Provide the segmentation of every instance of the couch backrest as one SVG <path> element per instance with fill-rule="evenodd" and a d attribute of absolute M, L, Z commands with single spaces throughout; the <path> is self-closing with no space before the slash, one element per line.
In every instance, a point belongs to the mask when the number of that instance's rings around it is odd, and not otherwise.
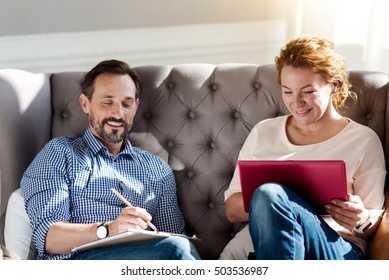
<path fill-rule="evenodd" d="M 24 171 L 36 155 L 50 138 L 51 124 L 51 95 L 49 77 L 48 75 L 30 73 L 18 70 L 5 69 L 0 71 L 0 243 L 4 245 L 4 223 L 8 199 L 13 191 L 19 187 L 20 179 Z"/>
<path fill-rule="evenodd" d="M 133 143 L 164 158 L 173 168 L 177 181 L 180 205 L 186 219 L 188 233 L 198 235 L 203 241 L 198 247 L 203 258 L 215 258 L 225 245 L 236 232 L 240 225 L 231 225 L 224 216 L 224 194 L 233 173 L 239 150 L 252 127 L 258 122 L 264 119 L 286 114 L 287 110 L 283 104 L 277 79 L 277 73 L 273 64 L 264 66 L 235 64 L 216 65 L 200 64 L 190 64 L 173 66 L 145 66 L 136 68 L 143 81 L 143 90 L 140 100 L 140 107 L 135 118 L 134 127 L 130 137 Z M 388 148 L 385 126 L 387 116 L 386 112 L 388 89 L 388 74 L 361 72 L 351 72 L 350 78 L 359 97 L 358 103 L 350 102 L 343 112 L 357 121 L 369 126 L 377 132 L 384 146 Z M 52 75 L 53 103 L 53 137 L 65 134 L 81 135 L 87 122 L 80 120 L 83 115 L 78 105 L 79 83 L 82 73 L 65 73 Z"/>
<path fill-rule="evenodd" d="M 177 180 L 179 202 L 187 223 L 188 234 L 197 234 L 202 240 L 198 248 L 204 259 L 215 259 L 226 244 L 242 225 L 231 225 L 224 216 L 224 193 L 232 176 L 239 150 L 252 127 L 258 122 L 264 119 L 286 114 L 287 110 L 283 104 L 277 79 L 277 73 L 273 65 L 224 64 L 220 65 L 200 64 L 188 64 L 172 66 L 141 66 L 136 68 L 143 81 L 143 89 L 140 99 L 140 104 L 130 137 L 134 145 L 144 148 L 162 157 L 171 165 Z M 14 132 L 6 120 L 9 114 L 3 113 L 2 108 L 11 109 L 5 105 L 0 103 L 0 122 L 7 124 L 0 127 L 4 131 L 0 135 L 0 144 L 11 146 L 15 141 L 25 145 L 23 150 L 29 150 L 28 156 L 14 146 L 11 147 L 12 153 L 1 150 L 0 180 L 2 209 L 3 216 L 7 197 L 17 187 L 22 171 L 47 139 L 61 135 L 78 136 L 82 134 L 87 126 L 87 120 L 79 105 L 80 81 L 85 73 L 79 72 L 53 73 L 50 78 L 52 95 L 50 100 L 46 86 L 41 99 L 39 94 L 36 101 L 39 106 L 32 107 L 33 115 L 23 116 L 23 121 L 16 122 Z M 352 71 L 349 76 L 359 97 L 358 102 L 349 102 L 343 113 L 347 116 L 374 129 L 379 136 L 384 146 L 388 164 L 389 152 L 389 139 L 386 131 L 388 98 L 388 74 L 362 71 Z M 47 112 L 52 103 L 52 120 L 51 135 L 43 137 L 40 132 L 47 135 L 46 122 L 50 120 L 51 112 Z M 14 157 L 23 157 L 21 164 L 17 159 L 4 165 L 3 161 Z M 21 118 L 20 114 L 13 112 L 11 116 Z M 0 83 L 0 92 L 7 86 Z M 19 79 L 18 84 L 24 84 L 24 79 Z M 14 174 L 7 170 L 12 170 L 20 170 Z M 15 135 L 9 133 L 20 131 Z"/>
<path fill-rule="evenodd" d="M 173 66 L 153 66 L 135 67 L 143 81 L 143 89 L 140 98 L 140 104 L 130 137 L 134 145 L 148 150 L 160 156 L 168 162 L 175 172 L 178 188 L 179 202 L 187 223 L 188 234 L 195 234 L 203 240 L 199 245 L 200 254 L 205 258 L 216 258 L 220 251 L 235 233 L 238 227 L 229 224 L 224 215 L 224 194 L 233 173 L 238 152 L 251 128 L 259 120 L 287 113 L 280 96 L 273 92 L 279 92 L 274 66 L 242 65 L 231 64 L 225 65 L 190 64 Z M 53 137 L 61 135 L 82 135 L 86 125 L 82 112 L 78 105 L 79 83 L 83 73 L 61 73 L 52 75 L 51 80 L 53 95 Z"/>

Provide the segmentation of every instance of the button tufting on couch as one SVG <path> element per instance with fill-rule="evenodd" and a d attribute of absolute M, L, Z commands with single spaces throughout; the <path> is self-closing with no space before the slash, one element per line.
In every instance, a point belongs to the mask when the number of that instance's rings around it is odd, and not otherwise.
<path fill-rule="evenodd" d="M 135 67 L 144 82 L 138 110 L 130 137 L 133 144 L 157 154 L 169 163 L 176 177 L 180 207 L 185 215 L 187 234 L 195 234 L 203 240 L 197 247 L 203 259 L 217 259 L 223 248 L 243 225 L 229 223 L 224 214 L 224 193 L 233 174 L 238 153 L 251 128 L 259 121 L 288 113 L 281 98 L 275 65 L 235 64 L 187 64 L 170 66 L 143 66 Z M 0 243 L 4 243 L 3 231 L 8 199 L 19 186 L 21 175 L 31 161 L 49 139 L 60 135 L 81 136 L 87 126 L 87 120 L 78 103 L 83 72 L 69 72 L 46 74 L 37 74 L 16 70 L 5 69 L 0 71 L 0 172 L 1 214 Z M 364 71 L 350 71 L 350 79 L 359 98 L 357 103 L 350 101 L 342 113 L 376 131 L 383 144 L 387 164 L 389 163 L 388 110 L 388 74 Z M 389 258 L 389 242 L 388 223 L 384 221 L 368 250 L 370 258 Z M 7 247 L 13 250 L 18 239 L 5 236 Z M 5 235 L 12 235 L 13 229 L 8 227 Z"/>

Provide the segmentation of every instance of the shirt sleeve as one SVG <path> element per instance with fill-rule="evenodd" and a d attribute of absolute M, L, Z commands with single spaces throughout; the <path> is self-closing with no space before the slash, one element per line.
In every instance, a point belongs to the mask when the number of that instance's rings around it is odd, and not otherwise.
<path fill-rule="evenodd" d="M 360 161 L 355 165 L 353 186 L 354 194 L 360 196 L 366 209 L 371 209 L 372 214 L 378 211 L 373 211 L 383 209 L 384 201 L 384 190 L 386 173 L 385 160 L 381 143 L 378 137 L 373 133 L 370 135 L 366 135 L 366 138 L 370 138 L 366 143 L 363 149 L 365 151 L 362 156 Z"/>
<path fill-rule="evenodd" d="M 32 228 L 32 238 L 39 254 L 44 254 L 45 240 L 47 232 L 52 225 L 57 222 L 69 220 L 70 216 L 69 209 L 68 180 L 66 176 L 66 154 L 61 144 L 56 140 L 52 140 L 46 145 L 33 161 L 27 169 L 24 174 L 21 181 L 21 189 L 23 193 L 25 202 L 25 208 L 30 220 Z"/>
<path fill-rule="evenodd" d="M 162 231 L 181 234 L 185 234 L 185 224 L 184 219 L 182 213 L 178 204 L 177 194 L 176 183 L 173 173 L 170 167 L 164 162 L 163 166 L 162 175 L 162 184 L 163 188 L 160 199 L 159 198 L 158 208 L 154 217 L 153 220 L 157 228 Z"/>

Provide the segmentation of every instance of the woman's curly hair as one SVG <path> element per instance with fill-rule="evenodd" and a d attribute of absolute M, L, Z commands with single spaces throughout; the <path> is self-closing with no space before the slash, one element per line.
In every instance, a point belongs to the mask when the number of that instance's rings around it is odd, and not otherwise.
<path fill-rule="evenodd" d="M 344 106 L 345 101 L 349 97 L 356 99 L 356 94 L 351 89 L 351 84 L 348 79 L 345 60 L 342 55 L 335 51 L 334 43 L 327 39 L 312 35 L 306 35 L 292 40 L 285 45 L 281 50 L 279 56 L 276 56 L 275 61 L 278 72 L 278 81 L 280 82 L 280 76 L 283 66 L 304 67 L 309 69 L 314 73 L 320 74 L 328 82 L 338 82 L 339 86 L 338 91 L 332 95 L 332 104 L 337 110 Z"/>

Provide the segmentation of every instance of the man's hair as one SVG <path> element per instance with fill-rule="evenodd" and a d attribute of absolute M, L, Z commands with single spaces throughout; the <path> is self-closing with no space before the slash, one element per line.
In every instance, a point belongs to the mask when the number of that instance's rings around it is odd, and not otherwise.
<path fill-rule="evenodd" d="M 102 74 L 127 75 L 132 79 L 135 85 L 136 89 L 136 94 L 135 96 L 138 100 L 141 90 L 141 80 L 139 76 L 127 63 L 117 60 L 106 60 L 99 63 L 88 72 L 85 76 L 81 84 L 81 90 L 84 95 L 91 101 L 93 95 L 94 89 L 94 84 L 97 77 Z"/>

